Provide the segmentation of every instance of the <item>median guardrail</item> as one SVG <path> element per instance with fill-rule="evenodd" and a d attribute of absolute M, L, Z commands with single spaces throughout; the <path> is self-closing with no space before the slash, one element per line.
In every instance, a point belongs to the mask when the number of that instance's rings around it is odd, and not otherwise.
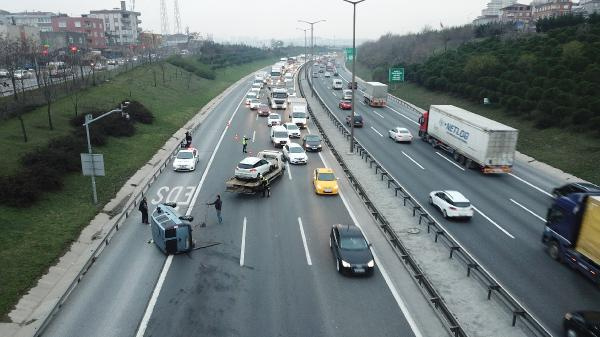
<path fill-rule="evenodd" d="M 403 205 L 411 208 L 413 217 L 418 217 L 418 223 L 427 225 L 427 232 L 434 235 L 434 241 L 444 244 L 449 250 L 449 258 L 461 261 L 466 267 L 467 276 L 475 278 L 487 289 L 487 300 L 496 299 L 512 313 L 512 326 L 516 325 L 518 319 L 534 336 L 551 337 L 551 333 L 516 300 L 469 252 L 464 249 L 452 235 L 443 228 L 407 190 L 403 185 L 398 182 L 380 162 L 375 159 L 358 140 L 354 139 L 355 148 L 359 155 L 381 176 L 381 180 L 386 182 L 388 188 L 393 188 L 396 197 L 402 198 Z M 446 328 L 456 337 L 467 335 L 428 279 L 403 245 L 389 223 L 373 204 L 360 184 L 349 169 L 324 132 L 317 118 L 314 114 L 309 103 L 308 110 L 315 125 L 319 130 L 324 140 L 354 187 L 374 217 L 379 223 L 387 238 L 398 251 L 402 262 L 411 271 L 411 275 L 431 302 Z M 351 136 L 345 125 L 328 107 L 315 89 L 306 71 L 305 76 L 313 93 L 318 99 L 322 107 L 336 127 L 349 141 Z M 392 95 L 416 113 L 422 113 L 421 109 Z M 298 82 L 302 96 L 306 97 L 300 83 L 300 76 Z"/>

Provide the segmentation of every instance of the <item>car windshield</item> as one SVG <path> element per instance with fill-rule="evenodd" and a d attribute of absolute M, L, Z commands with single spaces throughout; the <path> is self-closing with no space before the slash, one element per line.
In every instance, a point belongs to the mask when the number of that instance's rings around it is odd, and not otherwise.
<path fill-rule="evenodd" d="M 277 115 L 271 115 L 270 114 L 269 119 L 278 120 L 281 118 Z"/>
<path fill-rule="evenodd" d="M 287 98 L 287 93 L 274 93 L 272 94 L 273 98 Z"/>
<path fill-rule="evenodd" d="M 256 93 L 252 92 L 250 94 L 249 92 L 246 96 L 246 98 L 251 99 L 257 98 L 256 97 Z"/>
<path fill-rule="evenodd" d="M 289 130 L 298 130 L 298 126 L 294 124 L 289 124 L 285 127 Z"/>
<path fill-rule="evenodd" d="M 457 207 L 468 207 L 470 206 L 470 202 L 454 202 L 453 204 Z"/>
<path fill-rule="evenodd" d="M 281 131 L 277 131 L 275 132 L 274 133 L 274 137 L 277 138 L 286 138 L 288 137 L 288 133 L 286 132 Z"/>
<path fill-rule="evenodd" d="M 293 118 L 306 118 L 306 113 L 302 112 L 294 112 L 292 115 Z"/>
<path fill-rule="evenodd" d="M 293 146 L 295 147 L 290 147 L 289 150 L 290 153 L 302 153 L 304 152 L 302 148 L 301 147 Z"/>
<path fill-rule="evenodd" d="M 367 242 L 361 237 L 356 236 L 354 237 L 345 237 L 341 238 L 340 243 L 340 248 L 346 250 L 364 250 L 368 248 Z"/>
<path fill-rule="evenodd" d="M 333 173 L 319 173 L 318 176 L 318 180 L 321 181 L 334 181 L 335 179 L 335 177 Z"/>
<path fill-rule="evenodd" d="M 193 153 L 188 151 L 182 152 L 184 151 L 177 153 L 177 159 L 192 159 L 193 157 Z"/>

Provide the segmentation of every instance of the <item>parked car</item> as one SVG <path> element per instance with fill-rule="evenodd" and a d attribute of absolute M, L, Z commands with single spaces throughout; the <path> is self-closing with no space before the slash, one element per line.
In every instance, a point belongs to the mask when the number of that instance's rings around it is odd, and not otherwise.
<path fill-rule="evenodd" d="M 341 100 L 338 105 L 340 109 L 345 110 L 351 110 L 352 108 L 352 101 L 348 100 Z"/>
<path fill-rule="evenodd" d="M 283 147 L 283 154 L 287 161 L 291 164 L 307 164 L 308 158 L 302 146 L 296 143 L 290 142 Z"/>
<path fill-rule="evenodd" d="M 175 171 L 194 171 L 199 160 L 198 150 L 190 147 L 185 149 L 179 150 L 174 160 L 173 161 L 172 166 Z"/>
<path fill-rule="evenodd" d="M 349 126 L 351 126 L 351 122 L 353 121 L 354 127 L 363 127 L 364 125 L 363 117 L 360 115 L 361 114 L 355 113 L 353 119 L 350 115 L 346 116 L 346 124 Z"/>
<path fill-rule="evenodd" d="M 600 192 L 600 187 L 596 185 L 591 183 L 581 182 L 573 182 L 556 188 L 552 190 L 552 195 L 556 198 L 570 194 L 575 193 L 593 193 Z"/>
<path fill-rule="evenodd" d="M 340 274 L 348 273 L 370 275 L 374 273 L 375 262 L 370 249 L 370 245 L 365 238 L 361 231 L 357 226 L 348 224 L 337 224 L 332 226 L 330 233 L 329 244 L 333 254 L 336 264 L 336 269 Z"/>
<path fill-rule="evenodd" d="M 398 142 L 412 142 L 413 137 L 409 130 L 405 128 L 401 127 L 396 127 L 393 129 L 388 131 L 389 137 L 395 141 Z"/>
<path fill-rule="evenodd" d="M 271 165 L 266 159 L 255 157 L 247 157 L 240 162 L 235 169 L 235 177 L 239 179 L 246 180 L 253 180 L 257 179 L 259 174 L 264 175 L 270 171 Z"/>
<path fill-rule="evenodd" d="M 308 151 L 321 151 L 322 149 L 321 138 L 319 135 L 313 134 L 308 134 L 303 137 L 303 141 L 302 145 L 305 150 Z"/>
<path fill-rule="evenodd" d="M 575 312 L 569 312 L 565 314 L 563 322 L 563 327 L 566 337 L 596 337 L 600 336 L 600 312 L 596 311 L 577 311 Z"/>
<path fill-rule="evenodd" d="M 469 200 L 458 191 L 453 191 L 447 190 L 445 191 L 432 191 L 429 196 L 429 202 L 441 211 L 444 218 L 471 218 L 475 212 Z"/>

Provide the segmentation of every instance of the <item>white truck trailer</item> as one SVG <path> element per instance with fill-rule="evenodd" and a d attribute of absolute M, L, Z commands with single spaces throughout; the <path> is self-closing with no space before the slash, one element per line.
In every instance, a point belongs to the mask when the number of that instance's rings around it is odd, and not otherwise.
<path fill-rule="evenodd" d="M 387 105 L 387 101 L 388 85 L 378 82 L 365 82 L 364 98 L 364 102 L 370 106 L 377 107 L 383 107 Z"/>
<path fill-rule="evenodd" d="M 484 173 L 511 173 L 514 161 L 518 135 L 518 130 L 487 118 L 452 105 L 431 105 L 430 109 L 423 114 L 420 119 L 419 135 L 423 140 L 452 154 L 455 160 L 468 168 L 477 167 Z"/>
<path fill-rule="evenodd" d="M 300 128 L 306 128 L 307 126 L 308 113 L 307 102 L 305 98 L 293 97 L 288 97 L 288 117 L 291 123 L 295 124 Z"/>

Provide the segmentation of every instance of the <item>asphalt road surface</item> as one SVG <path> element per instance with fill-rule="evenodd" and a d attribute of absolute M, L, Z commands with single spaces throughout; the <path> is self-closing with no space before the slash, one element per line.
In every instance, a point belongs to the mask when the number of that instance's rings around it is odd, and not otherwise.
<path fill-rule="evenodd" d="M 442 225 L 537 318 L 558 336 L 561 332 L 562 318 L 565 312 L 572 310 L 600 310 L 600 299 L 598 288 L 582 275 L 551 259 L 545 251 L 541 239 L 547 209 L 552 203 L 550 191 L 563 182 L 520 162 L 515 163 L 512 174 L 486 176 L 474 170 L 466 170 L 457 165 L 445 152 L 433 148 L 418 138 L 418 115 L 388 99 L 388 107 L 382 108 L 369 107 L 363 103 L 362 82 L 359 82 L 356 98 L 356 109 L 363 117 L 365 124 L 363 128 L 355 128 L 355 136 L 359 141 Z M 475 216 L 470 222 L 445 220 L 439 211 L 427 202 L 430 191 L 443 189 L 458 190 L 468 198 L 476 208 Z M 319 78 L 312 78 L 315 87 L 329 108 L 342 120 L 351 113 L 337 108 L 343 91 L 331 89 L 333 77 L 325 79 L 321 73 Z M 388 136 L 388 130 L 396 126 L 408 128 L 415 138 L 411 144 L 394 143 Z M 344 69 L 339 70 L 345 88 L 352 75 Z"/>
<path fill-rule="evenodd" d="M 199 247 L 213 245 L 187 254 L 167 258 L 149 241 L 151 237 L 149 227 L 141 224 L 139 215 L 132 216 L 115 237 L 81 284 L 76 288 L 43 336 L 192 336 L 414 336 L 411 328 L 378 268 L 372 278 L 347 277 L 337 274 L 328 242 L 328 235 L 332 223 L 352 223 L 352 216 L 339 196 L 323 197 L 313 194 L 311 180 L 312 169 L 324 166 L 320 155 L 310 152 L 308 165 L 289 167 L 280 179 L 272 184 L 272 197 L 246 196 L 224 192 L 224 181 L 232 175 L 234 167 L 243 157 L 240 138 L 245 135 L 251 138 L 248 148 L 249 154 L 265 149 L 271 149 L 266 118 L 257 116 L 241 102 L 250 85 L 249 80 L 237 88 L 213 111 L 194 135 L 194 146 L 200 150 L 200 163 L 195 172 L 181 173 L 165 170 L 148 192 L 151 211 L 158 202 L 177 201 L 181 214 L 190 209 L 196 225 L 206 220 L 207 227 L 194 227 L 194 237 Z M 214 208 L 205 206 L 221 193 L 223 201 L 223 224 L 217 224 Z"/>

